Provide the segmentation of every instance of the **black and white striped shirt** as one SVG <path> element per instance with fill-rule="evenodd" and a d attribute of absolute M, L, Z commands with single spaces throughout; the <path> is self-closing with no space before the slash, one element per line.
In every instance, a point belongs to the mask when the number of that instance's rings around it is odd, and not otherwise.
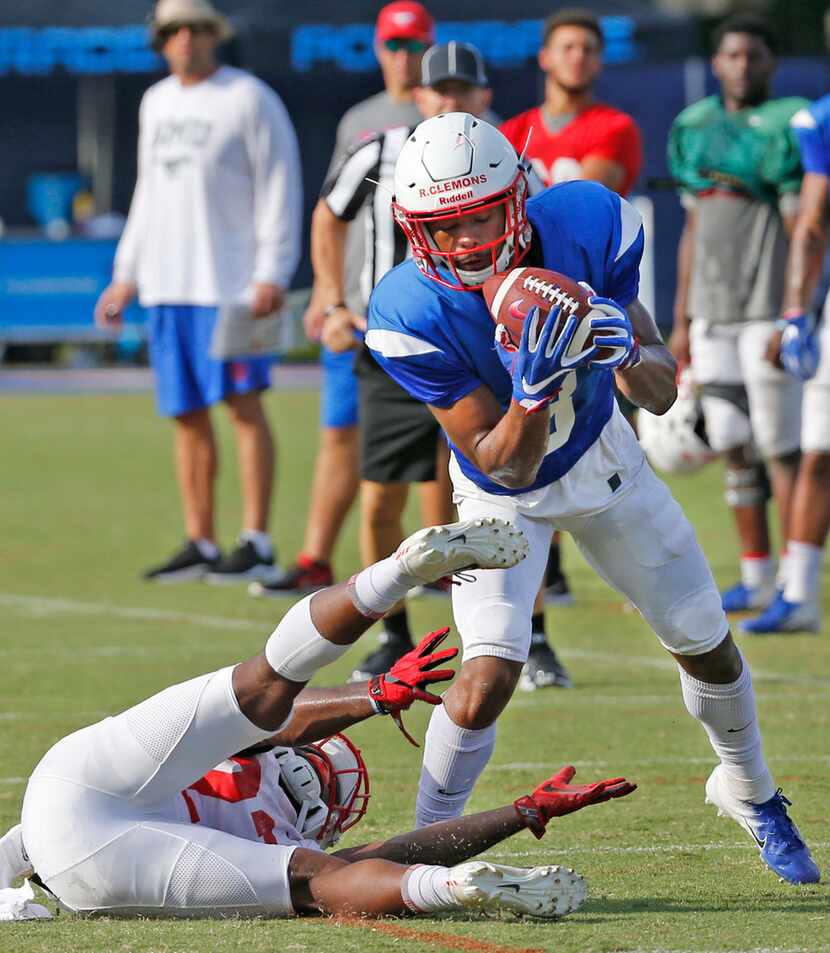
<path fill-rule="evenodd" d="M 407 254 L 407 243 L 404 234 L 394 221 L 391 207 L 395 162 L 413 127 L 402 126 L 374 134 L 353 147 L 344 157 L 322 188 L 321 197 L 336 217 L 345 221 L 360 220 L 364 231 L 364 248 L 365 256 L 360 279 L 361 294 L 365 306 L 375 285 L 392 268 L 404 260 Z"/>

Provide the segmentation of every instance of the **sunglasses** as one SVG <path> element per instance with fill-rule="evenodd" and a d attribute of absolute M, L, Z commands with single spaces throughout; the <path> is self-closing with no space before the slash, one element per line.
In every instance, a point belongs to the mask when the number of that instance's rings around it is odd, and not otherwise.
<path fill-rule="evenodd" d="M 181 29 L 188 28 L 193 35 L 207 35 L 216 33 L 216 27 L 211 21 L 200 21 L 192 22 L 182 21 L 180 22 L 171 22 L 160 29 L 158 35 L 164 41 L 176 35 Z"/>
<path fill-rule="evenodd" d="M 412 54 L 422 53 L 428 48 L 425 42 L 413 39 L 397 38 L 392 38 L 384 41 L 384 47 L 391 52 L 397 52 L 402 50 Z"/>

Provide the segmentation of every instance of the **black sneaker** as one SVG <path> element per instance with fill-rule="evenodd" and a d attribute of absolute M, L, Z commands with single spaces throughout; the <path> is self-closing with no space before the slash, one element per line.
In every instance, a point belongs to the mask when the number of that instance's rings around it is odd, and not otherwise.
<path fill-rule="evenodd" d="M 162 583 L 175 583 L 201 579 L 212 569 L 218 565 L 221 559 L 221 553 L 211 560 L 205 557 L 195 543 L 191 540 L 187 540 L 181 549 L 164 563 L 147 570 L 141 575 L 144 580 Z"/>
<path fill-rule="evenodd" d="M 544 634 L 537 633 L 532 636 L 530 653 L 527 661 L 522 668 L 519 685 L 521 690 L 529 692 L 541 688 L 549 687 L 572 688 L 573 684 L 566 670 L 549 644 Z"/>
<path fill-rule="evenodd" d="M 242 582 L 263 581 L 272 581 L 277 578 L 279 574 L 272 555 L 266 559 L 261 556 L 253 543 L 249 540 L 240 543 L 228 556 L 219 560 L 206 575 L 206 581 L 212 584 L 225 584 Z"/>
<path fill-rule="evenodd" d="M 413 648 L 412 644 L 404 639 L 394 637 L 386 631 L 382 631 L 379 636 L 379 647 L 360 662 L 349 678 L 350 683 L 364 681 L 388 671 L 399 659 Z"/>

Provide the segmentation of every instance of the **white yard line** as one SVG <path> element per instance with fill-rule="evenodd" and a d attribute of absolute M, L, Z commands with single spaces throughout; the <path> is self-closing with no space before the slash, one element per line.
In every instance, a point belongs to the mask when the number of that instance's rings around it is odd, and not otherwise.
<path fill-rule="evenodd" d="M 220 630 L 232 629 L 265 632 L 268 625 L 251 620 L 142 607 L 134 607 L 112 604 L 0 592 L 0 605 L 42 615 L 79 614 L 104 616 L 142 621 L 179 623 Z M 649 668 L 669 672 L 676 672 L 676 664 L 668 658 L 631 655 L 622 650 L 618 653 L 576 648 L 568 648 L 561 652 L 567 658 L 578 658 L 636 668 Z M 794 675 L 753 667 L 753 680 L 803 685 L 830 686 L 830 676 Z M 101 655 L 117 649 L 101 645 L 97 650 Z"/>

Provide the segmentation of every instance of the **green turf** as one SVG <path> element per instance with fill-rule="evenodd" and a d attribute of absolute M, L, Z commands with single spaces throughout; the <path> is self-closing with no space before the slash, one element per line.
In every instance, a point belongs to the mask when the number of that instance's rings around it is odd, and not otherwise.
<path fill-rule="evenodd" d="M 0 951 L 189 951 L 358 951 L 466 949 L 494 953 L 497 947 L 577 953 L 620 951 L 830 950 L 830 893 L 825 886 L 794 888 L 781 884 L 761 866 L 754 847 L 736 826 L 704 806 L 702 784 L 714 761 L 702 731 L 684 712 L 675 671 L 640 618 L 622 610 L 622 599 L 604 586 L 568 545 L 565 558 L 578 604 L 548 612 L 549 627 L 578 686 L 574 690 L 518 694 L 501 720 L 497 750 L 470 803 L 472 811 L 508 802 L 566 761 L 573 761 L 584 779 L 625 772 L 641 784 L 636 796 L 555 822 L 542 842 L 525 833 L 493 850 L 492 858 L 509 863 L 561 862 L 577 867 L 587 877 L 592 897 L 581 911 L 558 924 L 451 917 L 395 924 L 431 934 L 421 943 L 361 926 L 314 922 L 80 922 L 63 914 L 56 924 L 0 924 Z M 255 602 L 239 590 L 197 585 L 158 588 L 138 582 L 137 571 L 170 551 L 182 535 L 169 455 L 170 429 L 155 417 L 149 396 L 26 397 L 3 398 L 0 446 L 0 663 L 0 829 L 15 823 L 27 774 L 49 745 L 65 734 L 179 680 L 255 652 L 289 602 Z M 821 635 L 744 640 L 741 644 L 754 667 L 768 756 L 820 864 L 830 868 L 830 826 L 827 821 L 830 655 L 827 626 Z M 316 434 L 316 398 L 310 394 L 280 394 L 267 398 L 280 440 L 280 482 L 274 513 L 275 535 L 285 559 L 292 557 L 301 539 Z M 397 832 L 411 823 L 419 759 L 388 720 L 377 719 L 353 730 L 372 771 L 374 795 L 367 820 L 347 836 L 346 844 Z M 717 466 L 673 485 L 695 524 L 720 583 L 734 582 L 736 546 L 722 499 Z M 240 520 L 233 448 L 222 419 L 219 500 L 222 540 L 229 545 Z M 419 600 L 411 613 L 419 633 L 450 620 L 446 604 Z M 336 555 L 340 577 L 357 566 L 353 520 Z M 325 674 L 327 682 L 342 678 L 366 648 L 365 642 Z M 427 712 L 409 713 L 409 726 L 422 737 Z"/>

